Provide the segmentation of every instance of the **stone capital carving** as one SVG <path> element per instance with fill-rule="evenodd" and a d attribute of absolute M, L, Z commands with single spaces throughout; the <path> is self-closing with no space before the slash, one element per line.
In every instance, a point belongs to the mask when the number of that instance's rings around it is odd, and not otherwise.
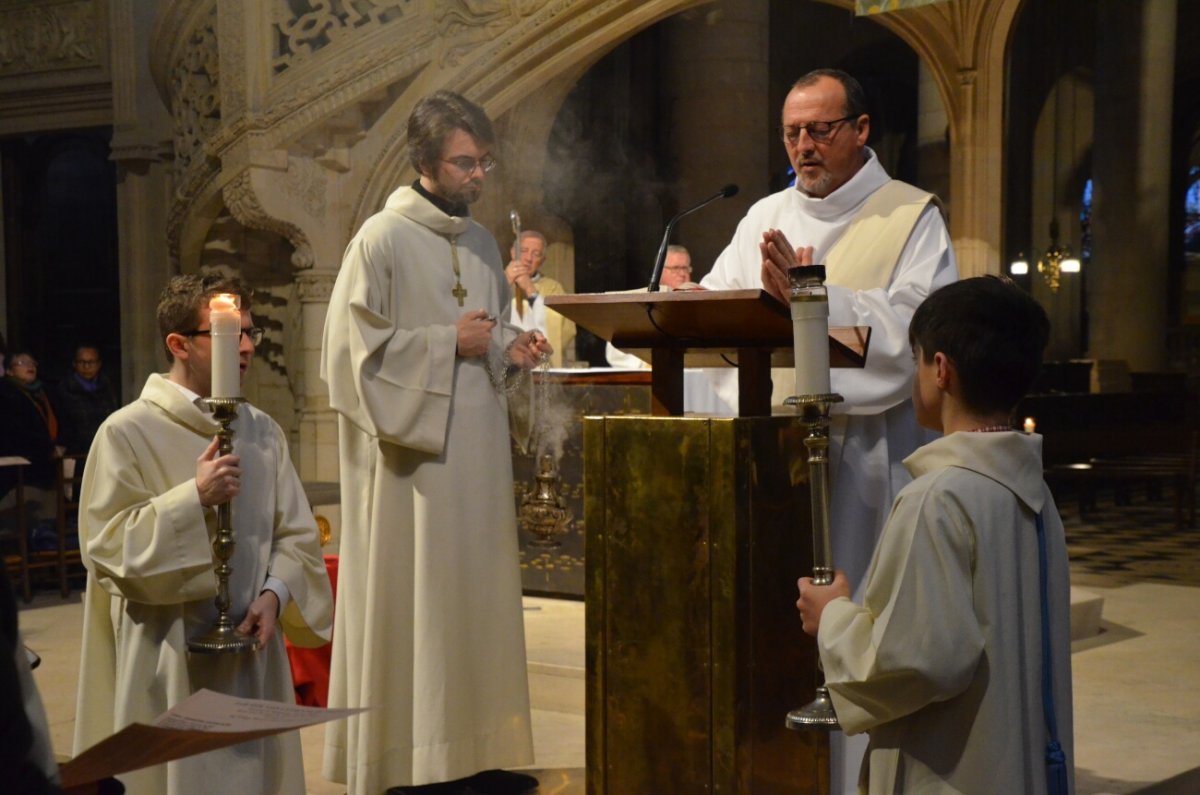
<path fill-rule="evenodd" d="M 336 271 L 324 269 L 315 269 L 298 273 L 295 278 L 295 282 L 298 300 L 302 303 L 328 303 L 331 297 L 337 274 Z"/>
<path fill-rule="evenodd" d="M 222 192 L 222 197 L 232 216 L 240 223 L 247 227 L 276 233 L 286 238 L 293 245 L 292 266 L 298 269 L 307 269 L 313 267 L 314 259 L 311 246 L 305 233 L 296 225 L 268 214 L 261 204 L 252 184 L 252 169 L 247 169 L 226 184 Z"/>

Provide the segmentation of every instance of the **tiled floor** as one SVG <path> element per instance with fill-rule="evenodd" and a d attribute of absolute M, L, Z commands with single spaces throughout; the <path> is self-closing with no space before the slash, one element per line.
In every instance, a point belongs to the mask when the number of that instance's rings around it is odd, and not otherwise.
<path fill-rule="evenodd" d="M 1101 634 L 1075 643 L 1072 661 L 1075 686 L 1076 768 L 1078 795 L 1192 795 L 1200 791 L 1200 542 L 1200 529 L 1175 534 L 1170 505 L 1166 502 L 1117 507 L 1107 504 L 1085 525 L 1074 516 L 1071 503 L 1063 503 L 1072 555 L 1073 582 L 1105 598 Z M 526 629 L 534 706 L 535 762 L 546 794 L 581 795 L 584 757 L 583 676 L 584 654 L 583 603 L 531 598 L 526 600 Z M 71 749 L 81 612 L 77 596 L 64 603 L 54 592 L 39 596 L 20 616 L 26 641 L 44 660 L 35 674 L 50 716 L 54 747 L 62 754 Z M 320 779 L 322 726 L 302 731 L 309 793 L 339 795 L 345 788 Z"/>

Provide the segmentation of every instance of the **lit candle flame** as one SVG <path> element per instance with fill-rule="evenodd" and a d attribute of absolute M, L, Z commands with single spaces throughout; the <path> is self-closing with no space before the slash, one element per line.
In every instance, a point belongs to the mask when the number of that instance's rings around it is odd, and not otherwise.
<path fill-rule="evenodd" d="M 1036 423 L 1033 417 L 1025 417 L 1023 425 L 1024 431 L 1027 433 L 1034 433 L 1036 428 Z"/>
<path fill-rule="evenodd" d="M 238 311 L 240 308 L 240 297 L 234 294 L 220 293 L 211 297 L 209 304 L 210 311 L 219 312 L 225 312 Z"/>

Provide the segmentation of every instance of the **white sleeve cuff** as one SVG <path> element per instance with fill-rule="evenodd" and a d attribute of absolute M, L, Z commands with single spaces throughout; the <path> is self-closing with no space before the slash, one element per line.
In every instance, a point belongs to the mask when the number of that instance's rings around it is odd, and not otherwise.
<path fill-rule="evenodd" d="M 290 600 L 290 591 L 285 583 L 280 579 L 269 574 L 260 592 L 269 590 L 275 593 L 279 601 L 279 612 L 282 613 L 283 609 L 287 606 Z"/>

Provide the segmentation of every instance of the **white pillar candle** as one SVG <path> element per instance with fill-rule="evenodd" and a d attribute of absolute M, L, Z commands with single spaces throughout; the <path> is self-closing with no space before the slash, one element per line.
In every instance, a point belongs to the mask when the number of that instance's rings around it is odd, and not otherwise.
<path fill-rule="evenodd" d="M 1026 417 L 1023 424 L 1024 432 L 1028 434 L 1034 433 L 1036 428 L 1036 423 L 1033 417 Z"/>
<path fill-rule="evenodd" d="M 210 316 L 212 365 L 211 396 L 215 398 L 229 398 L 240 397 L 240 367 L 239 352 L 241 333 L 241 318 L 238 305 L 238 296 L 230 294 L 218 294 L 209 299 Z"/>
<path fill-rule="evenodd" d="M 831 393 L 828 332 L 829 305 L 827 297 L 822 289 L 813 293 L 798 295 L 795 289 L 791 295 L 790 306 L 793 328 L 795 365 L 795 395 L 827 394 Z"/>

